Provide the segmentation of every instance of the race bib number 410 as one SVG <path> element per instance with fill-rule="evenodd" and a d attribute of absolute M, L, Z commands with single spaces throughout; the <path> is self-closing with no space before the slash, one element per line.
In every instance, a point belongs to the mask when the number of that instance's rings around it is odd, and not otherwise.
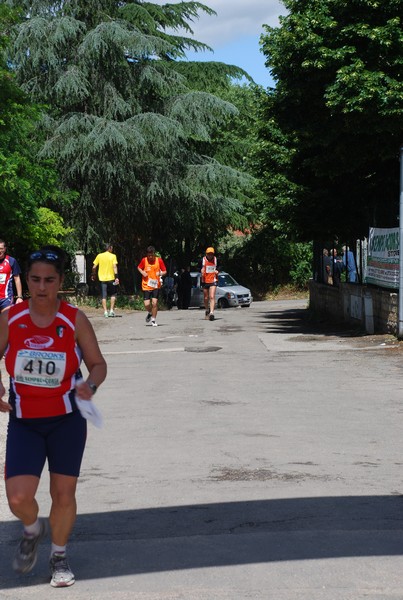
<path fill-rule="evenodd" d="M 36 350 L 19 350 L 16 357 L 14 378 L 17 383 L 40 387 L 54 388 L 59 386 L 63 380 L 66 366 L 66 354 L 63 352 L 51 352 Z"/>

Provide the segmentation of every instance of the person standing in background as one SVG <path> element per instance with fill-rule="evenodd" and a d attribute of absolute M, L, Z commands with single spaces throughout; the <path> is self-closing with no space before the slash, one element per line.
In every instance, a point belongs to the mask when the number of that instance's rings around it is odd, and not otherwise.
<path fill-rule="evenodd" d="M 343 270 L 343 265 L 342 258 L 338 254 L 336 248 L 332 248 L 330 252 L 332 261 L 333 286 L 340 287 L 341 279 L 341 274 Z"/>
<path fill-rule="evenodd" d="M 104 252 L 97 255 L 94 261 L 92 270 L 91 279 L 95 282 L 97 267 L 98 269 L 98 276 L 101 286 L 102 305 L 105 317 L 115 317 L 114 309 L 116 300 L 117 289 L 117 285 L 119 285 L 118 272 L 118 263 L 116 255 L 113 252 L 113 244 L 108 243 Z M 107 297 L 110 296 L 110 311 L 107 310 Z"/>
<path fill-rule="evenodd" d="M 342 257 L 344 267 L 347 272 L 347 282 L 358 282 L 357 269 L 356 264 L 353 252 L 350 250 L 348 246 L 342 246 L 343 259 Z"/>
<path fill-rule="evenodd" d="M 22 288 L 22 284 L 20 275 L 21 271 L 16 259 L 8 255 L 7 254 L 7 246 L 4 240 L 0 239 L 0 313 L 9 309 L 13 304 L 14 297 L 13 282 L 14 282 L 17 294 L 16 299 L 16 304 L 23 302 Z"/>
<path fill-rule="evenodd" d="M 328 249 L 324 248 L 322 253 L 323 269 L 323 283 L 330 285 L 333 285 L 332 270 L 331 272 L 332 261 L 329 255 Z"/>
<path fill-rule="evenodd" d="M 161 277 L 165 276 L 167 272 L 165 265 L 162 258 L 156 256 L 154 246 L 147 246 L 146 255 L 142 259 L 138 266 L 138 270 L 142 277 L 142 286 L 144 302 L 144 305 L 147 312 L 146 323 L 155 327 L 158 326 L 156 319 L 158 311 L 158 299 L 161 286 Z"/>
<path fill-rule="evenodd" d="M 191 300 L 192 278 L 190 272 L 190 267 L 188 264 L 182 271 L 180 275 L 181 299 L 181 308 L 185 310 L 189 308 Z"/>

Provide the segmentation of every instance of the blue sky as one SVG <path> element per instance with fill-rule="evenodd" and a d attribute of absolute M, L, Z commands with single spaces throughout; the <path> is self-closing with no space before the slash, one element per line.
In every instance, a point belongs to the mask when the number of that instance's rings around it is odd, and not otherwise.
<path fill-rule="evenodd" d="M 232 41 L 214 47 L 214 53 L 209 52 L 199 53 L 188 53 L 189 60 L 214 61 L 222 62 L 235 65 L 244 69 L 253 78 L 256 83 L 266 87 L 273 85 L 269 71 L 265 66 L 265 56 L 261 53 L 259 45 L 259 36 L 255 35 L 243 35 Z"/>
<path fill-rule="evenodd" d="M 259 43 L 260 34 L 264 33 L 263 24 L 278 26 L 278 17 L 286 12 L 282 3 L 278 0 L 202 0 L 203 4 L 216 11 L 217 16 L 210 16 L 200 13 L 200 18 L 192 24 L 195 39 L 208 45 L 213 48 L 214 52 L 194 53 L 188 53 L 188 59 L 193 60 L 216 61 L 239 66 L 249 73 L 257 84 L 267 87 L 273 85 L 269 71 L 265 66 L 265 56 L 260 52 Z M 166 0 L 153 0 L 159 4 L 165 4 Z M 176 3 L 176 0 L 167 0 L 172 3 Z"/>

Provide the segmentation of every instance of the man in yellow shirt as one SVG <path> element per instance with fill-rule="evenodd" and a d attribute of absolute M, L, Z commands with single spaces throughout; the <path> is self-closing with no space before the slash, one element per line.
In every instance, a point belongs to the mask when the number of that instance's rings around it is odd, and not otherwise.
<path fill-rule="evenodd" d="M 98 269 L 98 276 L 101 286 L 102 304 L 105 317 L 115 317 L 114 309 L 116 298 L 117 285 L 119 284 L 117 264 L 118 264 L 117 258 L 115 254 L 113 254 L 113 244 L 107 243 L 105 252 L 104 252 L 97 255 L 93 263 L 91 279 L 95 281 L 97 267 Z M 110 297 L 110 309 L 109 314 L 107 308 L 107 300 L 108 294 Z"/>

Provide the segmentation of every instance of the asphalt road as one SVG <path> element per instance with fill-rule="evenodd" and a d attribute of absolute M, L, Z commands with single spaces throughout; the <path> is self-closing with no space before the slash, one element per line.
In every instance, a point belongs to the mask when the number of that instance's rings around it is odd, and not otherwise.
<path fill-rule="evenodd" d="M 47 570 L 48 542 L 41 545 L 38 563 L 31 575 L 16 576 L 9 567 L 21 529 L 9 513 L 1 487 L 0 600 L 46 600 L 62 594 L 72 600 L 239 600 L 262 599 L 285 600 L 382 600 L 403 598 L 402 394 L 403 380 L 402 346 L 389 336 L 362 336 L 324 324 L 317 330 L 306 320 L 306 301 L 255 302 L 251 308 L 219 311 L 215 322 L 205 321 L 202 310 L 160 312 L 158 329 L 146 326 L 143 312 L 124 312 L 114 319 L 104 319 L 100 310 L 89 313 L 108 364 L 109 376 L 95 397 L 106 421 L 102 430 L 91 427 L 78 492 L 79 514 L 69 547 L 70 561 L 78 581 L 68 590 L 51 589 Z M 47 473 L 43 476 L 38 497 L 43 516 L 49 509 Z M 3 450 L 6 418 L 0 420 L 0 443 Z"/>

